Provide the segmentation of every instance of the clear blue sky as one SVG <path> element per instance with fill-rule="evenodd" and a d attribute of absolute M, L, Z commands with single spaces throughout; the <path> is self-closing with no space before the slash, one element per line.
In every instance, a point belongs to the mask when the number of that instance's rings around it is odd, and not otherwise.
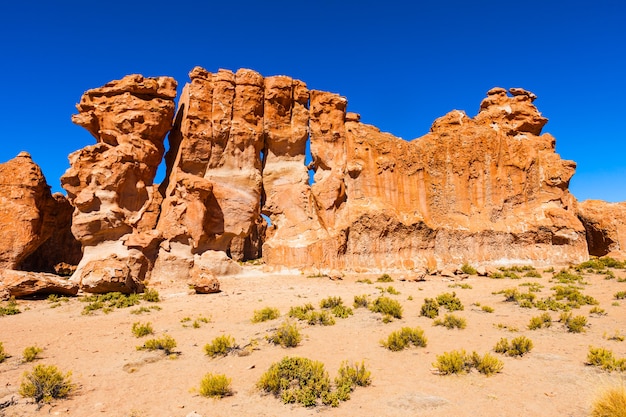
<path fill-rule="evenodd" d="M 578 167 L 570 188 L 579 201 L 591 198 L 612 201 L 626 201 L 626 2 L 598 0 L 592 2 L 536 0 L 524 1 L 341 1 L 337 0 L 297 1 L 117 1 L 8 1 L 0 4 L 0 42 L 2 86 L 0 90 L 0 163 L 12 158 L 24 149 L 32 154 L 55 191 L 60 191 L 59 178 L 68 166 L 67 154 L 95 142 L 88 132 L 69 121 L 83 92 L 130 73 L 174 76 L 182 88 L 191 69 L 198 64 L 209 70 L 251 68 L 265 75 L 285 74 L 305 81 L 310 88 L 336 92 L 349 98 L 349 110 L 360 113 L 363 121 L 408 140 L 425 134 L 434 120 L 455 108 L 474 116 L 487 90 L 493 87 L 522 87 L 537 94 L 536 106 L 550 121 L 543 130 L 556 136 L 560 157 L 577 161 Z"/>

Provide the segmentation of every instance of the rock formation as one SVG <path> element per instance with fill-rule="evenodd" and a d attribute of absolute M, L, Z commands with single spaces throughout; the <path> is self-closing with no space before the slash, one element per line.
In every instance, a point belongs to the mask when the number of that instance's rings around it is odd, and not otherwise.
<path fill-rule="evenodd" d="M 215 276 L 239 272 L 240 268 L 233 260 L 263 259 L 267 267 L 325 270 L 431 270 L 471 263 L 477 266 L 505 264 L 557 264 L 587 260 L 589 247 L 593 255 L 624 249 L 622 221 L 606 223 L 606 213 L 622 220 L 623 206 L 578 205 L 568 189 L 576 164 L 555 154 L 555 138 L 540 132 L 547 121 L 534 106 L 535 95 L 520 88 L 490 90 L 473 119 L 457 109 L 436 120 L 427 135 L 409 142 L 361 122 L 358 114 L 347 112 L 347 99 L 336 94 L 308 89 L 303 82 L 284 76 L 266 77 L 250 70 L 209 72 L 197 66 L 190 73 L 191 82 L 184 86 L 174 118 L 175 80 L 165 77 L 153 78 L 131 75 L 84 93 L 73 121 L 88 130 L 98 142 L 70 155 L 71 167 L 61 179 L 74 210 L 72 232 L 81 243 L 85 254 L 71 280 L 85 291 L 140 291 L 145 281 L 195 283 L 203 292 L 219 290 Z M 18 264 L 33 251 L 33 236 L 46 235 L 44 220 L 33 213 L 21 217 L 27 226 L 13 230 L 15 244 L 5 245 L 2 260 L 11 267 Z M 170 132 L 165 181 L 158 186 L 152 182 L 164 152 L 164 137 Z M 20 201 L 31 197 L 20 193 Z"/>
<path fill-rule="evenodd" d="M 609 203 L 597 200 L 588 200 L 578 203 L 578 215 L 585 228 L 588 246 L 590 255 L 597 256 L 609 256 L 622 259 L 626 259 L 626 202 L 618 203 Z"/>
<path fill-rule="evenodd" d="M 86 291 L 95 292 L 117 291 L 130 292 L 141 290 L 142 282 L 150 268 L 160 236 L 155 229 L 161 199 L 153 180 L 164 153 L 164 139 L 172 125 L 177 83 L 170 77 L 146 78 L 139 75 L 130 75 L 99 88 L 87 91 L 77 106 L 79 114 L 73 116 L 72 121 L 88 130 L 98 142 L 68 156 L 71 166 L 61 178 L 63 188 L 67 191 L 69 201 L 75 208 L 73 217 L 72 232 L 83 246 L 84 255 L 72 279 Z"/>
<path fill-rule="evenodd" d="M 23 269 L 40 272 L 54 272 L 55 265 L 62 263 L 77 264 L 81 257 L 80 246 L 73 237 L 70 231 L 71 207 L 63 196 L 59 194 L 51 195 L 49 187 L 38 165 L 34 163 L 28 153 L 22 151 L 17 157 L 5 163 L 0 164 L 0 269 Z"/>

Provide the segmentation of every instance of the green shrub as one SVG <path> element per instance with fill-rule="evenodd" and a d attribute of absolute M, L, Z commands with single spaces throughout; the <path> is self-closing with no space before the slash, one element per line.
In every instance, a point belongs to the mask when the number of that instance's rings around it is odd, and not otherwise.
<path fill-rule="evenodd" d="M 466 263 L 462 265 L 461 270 L 464 273 L 470 275 L 477 275 L 477 270 L 473 267 L 467 263 Z"/>
<path fill-rule="evenodd" d="M 355 282 L 359 283 L 370 284 L 374 283 L 369 279 L 367 278 L 365 279 L 360 279 Z"/>
<path fill-rule="evenodd" d="M 380 296 L 369 307 L 371 311 L 385 315 L 389 315 L 390 316 L 398 319 L 402 318 L 403 309 L 400 303 L 397 301 L 384 296 Z"/>
<path fill-rule="evenodd" d="M 339 297 L 329 297 L 320 301 L 320 308 L 323 308 L 330 309 L 337 306 L 343 305 L 343 300 Z"/>
<path fill-rule="evenodd" d="M 473 368 L 483 374 L 488 376 L 500 372 L 503 368 L 503 363 L 499 359 L 488 353 L 481 357 L 475 350 L 471 355 L 467 355 L 464 349 L 459 351 L 444 352 L 442 355 L 437 355 L 437 362 L 432 364 L 437 370 L 440 375 L 461 374 L 468 372 Z"/>
<path fill-rule="evenodd" d="M 596 306 L 594 306 L 594 307 L 590 309 L 589 314 L 595 314 L 599 316 L 605 315 L 607 314 L 605 310 Z"/>
<path fill-rule="evenodd" d="M 471 358 L 472 366 L 481 373 L 488 376 L 497 373 L 501 372 L 503 368 L 503 362 L 496 357 L 488 353 L 481 357 L 475 352 L 473 352 Z"/>
<path fill-rule="evenodd" d="M 284 347 L 296 347 L 300 342 L 302 338 L 299 331 L 298 327 L 294 324 L 286 321 L 267 339 L 272 343 L 280 345 Z"/>
<path fill-rule="evenodd" d="M 438 326 L 444 326 L 448 329 L 452 329 L 456 328 L 458 329 L 462 329 L 466 328 L 466 319 L 456 316 L 452 314 L 446 314 L 442 320 L 438 319 L 433 322 L 433 325 Z"/>
<path fill-rule="evenodd" d="M 412 344 L 417 347 L 425 347 L 427 344 L 427 339 L 424 335 L 423 330 L 418 327 L 414 328 L 404 327 L 401 330 L 393 332 L 389 335 L 386 341 L 382 340 L 381 345 L 392 351 L 400 351 Z"/>
<path fill-rule="evenodd" d="M 342 305 L 337 305 L 331 309 L 332 314 L 336 317 L 341 318 L 348 318 L 349 316 L 354 314 L 352 309 L 346 306 Z"/>
<path fill-rule="evenodd" d="M 135 293 L 131 294 L 123 294 L 119 292 L 111 292 L 111 293 L 92 295 L 79 298 L 81 301 L 88 303 L 84 308 L 82 314 L 89 315 L 94 311 L 99 310 L 103 310 L 103 312 L 107 313 L 111 312 L 114 308 L 127 308 L 138 304 L 141 302 L 140 295 Z"/>
<path fill-rule="evenodd" d="M 583 277 L 576 274 L 574 274 L 564 269 L 553 275 L 552 280 L 564 284 L 576 284 L 574 283 L 583 284 L 584 282 Z"/>
<path fill-rule="evenodd" d="M 436 357 L 436 362 L 432 364 L 437 370 L 440 375 L 461 374 L 468 372 L 471 368 L 472 364 L 464 350 L 445 352 L 443 354 Z"/>
<path fill-rule="evenodd" d="M 4 305 L 0 304 L 0 318 L 1 316 L 10 315 L 15 315 L 20 313 L 21 312 L 18 307 L 16 301 L 14 297 L 11 297 Z"/>
<path fill-rule="evenodd" d="M 222 335 L 217 337 L 210 343 L 205 345 L 204 348 L 205 354 L 211 357 L 224 356 L 228 355 L 232 350 L 236 349 L 235 340 L 232 336 L 228 335 Z"/>
<path fill-rule="evenodd" d="M 626 291 L 620 291 L 614 294 L 615 299 L 621 300 L 622 299 L 626 299 Z"/>
<path fill-rule="evenodd" d="M 0 363 L 4 362 L 4 361 L 8 356 L 5 350 L 2 342 L 0 342 Z"/>
<path fill-rule="evenodd" d="M 335 383 L 337 387 L 349 386 L 351 391 L 357 386 L 365 387 L 371 385 L 371 372 L 366 367 L 363 361 L 360 363 L 351 364 L 346 361 L 344 361 L 341 365 L 338 371 L 338 375 L 335 379 Z"/>
<path fill-rule="evenodd" d="M 437 296 L 436 300 L 440 306 L 445 307 L 449 312 L 460 310 L 464 310 L 464 307 L 461 302 L 459 298 L 457 297 L 455 292 L 451 293 L 453 294 L 448 293 L 444 293 Z"/>
<path fill-rule="evenodd" d="M 299 357 L 285 357 L 279 362 L 272 364 L 257 383 L 257 388 L 280 397 L 285 404 L 292 403 L 299 403 L 308 407 L 316 406 L 320 402 L 334 407 L 338 406 L 340 401 L 347 401 L 350 397 L 350 392 L 357 386 L 368 386 L 371 382 L 370 373 L 363 364 L 350 365 L 344 362 L 340 368 L 333 387 L 324 366 L 321 362 Z"/>
<path fill-rule="evenodd" d="M 132 326 L 132 332 L 137 338 L 146 336 L 154 333 L 154 331 L 152 327 L 150 322 L 143 324 L 139 322 L 135 322 Z"/>
<path fill-rule="evenodd" d="M 381 275 L 377 280 L 377 282 L 392 282 L 394 281 L 391 276 L 385 273 L 386 274 Z"/>
<path fill-rule="evenodd" d="M 626 417 L 626 388 L 622 385 L 608 389 L 604 392 L 594 401 L 591 413 L 591 417 Z"/>
<path fill-rule="evenodd" d="M 252 320 L 253 323 L 263 322 L 276 319 L 280 316 L 280 311 L 276 308 L 266 307 L 260 310 L 255 310 Z"/>
<path fill-rule="evenodd" d="M 308 303 L 302 306 L 291 307 L 288 316 L 300 320 L 308 320 L 308 316 L 309 312 L 314 310 L 315 309 L 311 303 Z"/>
<path fill-rule="evenodd" d="M 173 349 L 178 345 L 175 339 L 168 335 L 166 335 L 159 339 L 150 339 L 145 342 L 144 345 L 137 347 L 137 350 L 147 350 L 151 351 L 156 350 L 162 350 L 168 355 L 173 353 Z"/>
<path fill-rule="evenodd" d="M 587 318 L 584 316 L 575 316 L 573 317 L 571 313 L 563 313 L 560 318 L 560 321 L 564 323 L 565 327 L 569 330 L 567 331 L 573 333 L 578 333 L 585 332 L 585 327 L 587 324 Z"/>
<path fill-rule="evenodd" d="M 466 289 L 470 289 L 474 288 L 469 284 L 465 283 L 454 283 L 456 284 L 451 284 L 447 286 L 450 288 L 457 288 Z"/>
<path fill-rule="evenodd" d="M 314 311 L 309 312 L 306 320 L 309 325 L 315 325 L 319 324 L 324 326 L 328 326 L 333 325 L 336 323 L 334 318 L 330 315 L 328 311 L 325 310 L 320 312 Z"/>
<path fill-rule="evenodd" d="M 130 311 L 131 314 L 138 315 L 145 313 L 148 313 L 154 310 L 156 311 L 160 311 L 161 307 L 157 305 L 151 305 L 153 306 L 145 307 L 147 306 L 142 306 L 136 309 Z"/>
<path fill-rule="evenodd" d="M 493 313 L 495 309 L 489 306 L 485 305 L 481 307 L 481 310 L 488 313 Z"/>
<path fill-rule="evenodd" d="M 143 300 L 149 302 L 160 302 L 160 296 L 157 290 L 148 288 L 145 288 L 142 297 Z"/>
<path fill-rule="evenodd" d="M 362 308 L 360 307 L 368 308 L 369 306 L 369 299 L 367 295 L 356 296 L 355 294 L 353 304 L 354 308 Z"/>
<path fill-rule="evenodd" d="M 552 321 L 550 314 L 546 312 L 546 313 L 541 314 L 540 316 L 532 317 L 527 327 L 528 327 L 529 330 L 534 330 L 542 328 L 547 328 L 551 327 Z"/>
<path fill-rule="evenodd" d="M 538 271 L 534 270 L 530 271 L 529 271 L 524 274 L 524 277 L 535 278 L 542 278 L 542 276 Z"/>
<path fill-rule="evenodd" d="M 524 336 L 519 336 L 519 337 L 512 339 L 510 344 L 507 338 L 503 338 L 498 342 L 494 348 L 494 352 L 505 354 L 513 357 L 518 356 L 522 356 L 526 353 L 533 349 L 533 344 L 531 340 Z"/>
<path fill-rule="evenodd" d="M 257 384 L 259 388 L 276 396 L 280 396 L 284 403 L 299 403 L 305 406 L 314 406 L 318 404 L 318 400 L 331 393 L 331 381 L 322 363 L 305 358 L 297 357 L 285 357 L 280 362 L 272 364 L 268 370 L 261 377 Z"/>
<path fill-rule="evenodd" d="M 390 286 L 383 290 L 383 292 L 387 291 L 386 292 L 392 295 L 399 295 L 400 293 L 400 292 L 396 290 L 393 286 Z"/>
<path fill-rule="evenodd" d="M 217 374 L 207 373 L 201 381 L 200 385 L 199 394 L 204 397 L 221 398 L 232 395 L 233 393 L 231 386 L 231 379 L 226 377 L 224 374 Z"/>
<path fill-rule="evenodd" d="M 604 348 L 598 348 L 589 346 L 589 351 L 587 357 L 587 364 L 593 366 L 600 367 L 600 368 L 609 372 L 616 371 L 626 371 L 626 359 L 623 358 L 619 359 L 615 358 L 612 351 Z"/>
<path fill-rule="evenodd" d="M 28 398 L 32 398 L 38 403 L 44 402 L 47 403 L 55 399 L 67 397 L 74 389 L 74 385 L 71 381 L 71 371 L 64 375 L 60 372 L 56 366 L 36 365 L 31 372 L 24 372 L 19 389 L 19 394 Z"/>
<path fill-rule="evenodd" d="M 420 315 L 433 319 L 439 315 L 439 304 L 436 299 L 430 298 L 425 298 L 422 306 L 420 311 Z"/>
<path fill-rule="evenodd" d="M 38 357 L 39 353 L 43 352 L 43 349 L 39 347 L 35 346 L 29 346 L 24 349 L 23 354 L 23 362 L 31 362 L 37 359 L 38 359 Z"/>

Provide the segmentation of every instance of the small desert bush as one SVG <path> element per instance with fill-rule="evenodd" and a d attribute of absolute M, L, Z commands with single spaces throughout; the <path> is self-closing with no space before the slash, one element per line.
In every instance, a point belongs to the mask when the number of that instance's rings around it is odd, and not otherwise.
<path fill-rule="evenodd" d="M 566 312 L 561 315 L 560 320 L 565 326 L 569 332 L 574 333 L 578 333 L 585 332 L 585 327 L 587 324 L 587 318 L 581 315 L 573 317 L 571 313 Z"/>
<path fill-rule="evenodd" d="M 160 311 L 161 307 L 157 305 L 151 305 L 153 306 L 145 307 L 147 306 L 142 306 L 136 309 L 130 311 L 131 314 L 138 315 L 145 313 L 149 313 L 154 310 L 155 311 Z"/>
<path fill-rule="evenodd" d="M 330 315 L 328 311 L 324 310 L 319 312 L 315 311 L 312 311 L 308 313 L 306 320 L 309 325 L 318 325 L 328 326 L 333 325 L 336 323 L 334 318 Z"/>
<path fill-rule="evenodd" d="M 22 357 L 22 361 L 25 362 L 31 362 L 37 359 L 38 359 L 38 357 L 39 353 L 43 352 L 43 349 L 39 347 L 35 346 L 29 346 L 24 349 Z"/>
<path fill-rule="evenodd" d="M 110 312 L 115 308 L 127 308 L 138 304 L 141 302 L 140 295 L 135 293 L 131 294 L 123 294 L 119 292 L 112 292 L 110 293 L 93 295 L 81 297 L 80 300 L 84 302 L 88 303 L 83 309 L 82 314 L 89 315 L 97 310 L 101 310 L 106 313 Z"/>
<path fill-rule="evenodd" d="M 451 284 L 447 286 L 450 288 L 457 288 L 466 289 L 470 289 L 474 288 L 469 284 L 465 283 L 454 283 L 456 284 Z"/>
<path fill-rule="evenodd" d="M 295 347 L 299 344 L 302 339 L 302 337 L 296 324 L 287 321 L 282 324 L 272 335 L 267 338 L 272 343 L 280 345 L 284 347 Z"/>
<path fill-rule="evenodd" d="M 374 283 L 369 279 L 367 278 L 365 279 L 360 279 L 355 282 L 359 283 L 370 284 Z"/>
<path fill-rule="evenodd" d="M 38 403 L 43 402 L 47 403 L 55 399 L 67 397 L 75 387 L 71 381 L 71 372 L 64 374 L 58 370 L 57 366 L 36 365 L 31 372 L 24 372 L 19 389 L 20 395 L 27 398 L 32 398 Z"/>
<path fill-rule="evenodd" d="M 494 308 L 490 306 L 485 305 L 481 307 L 481 309 L 482 311 L 488 313 L 492 313 L 494 312 Z"/>
<path fill-rule="evenodd" d="M 551 327 L 552 321 L 550 314 L 546 312 L 538 316 L 532 317 L 527 327 L 530 330 L 534 330 L 543 328 L 547 328 Z"/>
<path fill-rule="evenodd" d="M 164 350 L 165 354 L 169 355 L 173 353 L 173 349 L 178 345 L 175 339 L 168 335 L 164 335 L 164 336 L 158 339 L 150 339 L 145 342 L 144 345 L 137 347 L 137 350 L 147 350 L 151 351 L 156 350 Z"/>
<path fill-rule="evenodd" d="M 457 297 L 455 292 L 451 293 L 445 293 L 441 294 L 436 297 L 436 301 L 438 302 L 439 306 L 445 307 L 449 312 L 460 310 L 464 310 L 464 307 L 459 298 Z"/>
<path fill-rule="evenodd" d="M 386 341 L 384 339 L 380 342 L 382 346 L 392 351 L 399 351 L 405 349 L 411 344 L 417 347 L 425 347 L 427 344 L 427 339 L 424 335 L 423 330 L 418 327 L 414 328 L 404 327 L 401 330 L 393 332 L 389 335 Z"/>
<path fill-rule="evenodd" d="M 356 296 L 355 294 L 353 304 L 354 308 L 362 308 L 360 307 L 368 308 L 369 306 L 369 299 L 367 295 Z"/>
<path fill-rule="evenodd" d="M 380 313 L 384 316 L 390 316 L 398 319 L 402 318 L 403 309 L 400 303 L 397 301 L 384 296 L 380 296 L 369 307 L 372 312 Z"/>
<path fill-rule="evenodd" d="M 437 355 L 437 360 L 433 365 L 440 375 L 461 374 L 468 373 L 473 367 L 479 372 L 488 376 L 500 372 L 503 368 L 503 363 L 499 359 L 488 353 L 481 357 L 476 351 L 469 355 L 463 350 L 455 351 L 445 352 L 441 355 Z"/>
<path fill-rule="evenodd" d="M 257 384 L 260 389 L 281 397 L 284 404 L 295 403 L 299 403 L 305 406 L 315 406 L 321 398 L 329 396 L 331 392 L 331 381 L 324 367 L 323 363 L 306 358 L 296 357 L 285 357 L 279 362 L 272 364 L 268 370 L 261 377 Z"/>
<path fill-rule="evenodd" d="M 524 336 L 519 336 L 519 337 L 512 339 L 510 343 L 507 338 L 502 338 L 496 345 L 493 350 L 497 353 L 501 353 L 513 357 L 518 356 L 522 356 L 527 353 L 533 348 L 533 344 L 531 340 Z"/>
<path fill-rule="evenodd" d="M 330 309 L 337 306 L 342 305 L 343 305 L 343 300 L 339 297 L 329 297 L 320 301 L 320 308 L 326 309 Z"/>
<path fill-rule="evenodd" d="M 4 361 L 8 356 L 5 350 L 2 342 L 0 342 L 0 363 L 4 362 Z"/>
<path fill-rule="evenodd" d="M 590 309 L 589 314 L 595 314 L 598 316 L 606 315 L 607 314 L 605 310 L 597 306 L 594 306 L 594 307 Z"/>
<path fill-rule="evenodd" d="M 160 296 L 157 290 L 148 288 L 145 288 L 143 293 L 141 297 L 144 301 L 151 302 L 160 302 Z"/>
<path fill-rule="evenodd" d="M 213 358 L 219 356 L 225 356 L 229 354 L 232 350 L 236 349 L 235 340 L 232 336 L 228 335 L 222 335 L 215 338 L 212 342 L 205 345 L 204 348 L 205 354 Z"/>
<path fill-rule="evenodd" d="M 604 392 L 594 401 L 592 410 L 591 411 L 591 417 L 626 417 L 626 389 L 622 384 L 621 386 L 610 388 Z"/>
<path fill-rule="evenodd" d="M 590 347 L 587 357 L 587 364 L 589 365 L 598 367 L 609 372 L 616 371 L 626 371 L 626 359 L 622 358 L 619 359 L 614 357 L 614 355 L 612 351 L 604 348 Z"/>
<path fill-rule="evenodd" d="M 503 362 L 494 356 L 489 353 L 485 353 L 482 357 L 477 353 L 473 352 L 471 356 L 471 362 L 473 367 L 479 372 L 488 376 L 497 373 L 501 372 L 503 368 Z"/>
<path fill-rule="evenodd" d="M 337 305 L 331 309 L 332 314 L 336 317 L 341 318 L 348 318 L 349 316 L 354 314 L 352 309 L 351 308 L 344 305 Z"/>
<path fill-rule="evenodd" d="M 132 332 L 137 338 L 146 336 L 154 333 L 154 331 L 150 322 L 143 324 L 139 322 L 135 322 L 132 326 Z"/>
<path fill-rule="evenodd" d="M 615 299 L 621 300 L 622 299 L 626 299 L 626 291 L 620 291 L 614 294 Z"/>
<path fill-rule="evenodd" d="M 300 320 L 308 320 L 308 318 L 309 312 L 314 310 L 315 308 L 311 303 L 307 303 L 302 306 L 291 307 L 288 316 Z"/>
<path fill-rule="evenodd" d="M 392 282 L 394 281 L 391 276 L 387 274 L 382 274 L 377 280 L 377 282 Z"/>
<path fill-rule="evenodd" d="M 477 270 L 472 266 L 467 263 L 466 263 L 462 265 L 461 270 L 464 273 L 470 275 L 477 275 Z"/>
<path fill-rule="evenodd" d="M 439 304 L 436 299 L 430 298 L 425 298 L 424 303 L 421 308 L 420 315 L 433 319 L 439 315 Z"/>
<path fill-rule="evenodd" d="M 337 387 L 349 387 L 351 392 L 356 386 L 364 387 L 371 385 L 371 372 L 366 367 L 364 362 L 351 364 L 345 360 L 341 365 L 338 371 L 338 375 L 335 379 L 335 383 Z"/>
<path fill-rule="evenodd" d="M 207 373 L 200 383 L 199 394 L 204 397 L 221 398 L 232 395 L 233 393 L 231 386 L 231 379 L 227 378 L 225 374 L 217 374 Z"/>
<path fill-rule="evenodd" d="M 564 284 L 585 284 L 584 280 L 582 276 L 572 273 L 564 269 L 553 275 L 552 280 Z"/>
<path fill-rule="evenodd" d="M 471 362 L 463 349 L 459 351 L 454 351 L 446 352 L 436 357 L 436 361 L 433 365 L 440 375 L 459 374 L 468 372 L 471 368 Z"/>
<path fill-rule="evenodd" d="M 611 336 L 607 336 L 606 332 L 603 336 L 605 339 L 610 340 L 617 341 L 621 342 L 625 340 L 626 338 L 619 330 L 616 330 L 614 334 Z"/>
<path fill-rule="evenodd" d="M 355 365 L 350 365 L 344 362 L 340 368 L 335 381 L 334 387 L 324 367 L 323 363 L 300 357 L 285 357 L 279 362 L 272 364 L 257 383 L 257 387 L 266 392 L 271 393 L 280 398 L 285 404 L 298 403 L 308 407 L 316 406 L 320 403 L 334 407 L 338 406 L 340 401 L 347 401 L 350 397 L 350 392 L 357 386 L 368 386 L 371 382 L 370 373 L 363 363 Z"/>
<path fill-rule="evenodd" d="M 524 275 L 524 277 L 535 278 L 542 278 L 542 276 L 539 272 L 535 270 L 533 270 L 526 272 Z"/>
<path fill-rule="evenodd" d="M 465 329 L 467 324 L 465 319 L 451 314 L 446 314 L 443 319 L 436 319 L 433 323 L 433 325 L 438 326 L 443 326 L 449 329 Z"/>
<path fill-rule="evenodd" d="M 252 322 L 255 323 L 263 322 L 276 319 L 280 316 L 280 311 L 276 308 L 270 307 L 266 307 L 260 310 L 255 310 L 253 315 Z"/>
<path fill-rule="evenodd" d="M 11 297 L 6 303 L 0 304 L 0 318 L 1 316 L 10 315 L 15 315 L 20 313 L 21 312 L 18 307 L 16 301 L 14 297 Z"/>
<path fill-rule="evenodd" d="M 392 295 L 399 295 L 400 293 L 400 292 L 396 290 L 393 286 L 389 286 L 385 289 L 382 289 L 383 294 L 385 292 L 386 292 Z"/>

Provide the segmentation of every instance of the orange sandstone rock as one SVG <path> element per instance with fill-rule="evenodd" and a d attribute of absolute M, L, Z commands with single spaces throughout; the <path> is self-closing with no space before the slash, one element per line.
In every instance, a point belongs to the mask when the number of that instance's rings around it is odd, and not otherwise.
<path fill-rule="evenodd" d="M 587 200 L 578 203 L 578 215 L 586 230 L 586 235 L 590 254 L 596 256 L 609 256 L 622 259 L 626 259 L 626 202 L 616 203 L 609 203 L 604 201 L 594 200 Z"/>

